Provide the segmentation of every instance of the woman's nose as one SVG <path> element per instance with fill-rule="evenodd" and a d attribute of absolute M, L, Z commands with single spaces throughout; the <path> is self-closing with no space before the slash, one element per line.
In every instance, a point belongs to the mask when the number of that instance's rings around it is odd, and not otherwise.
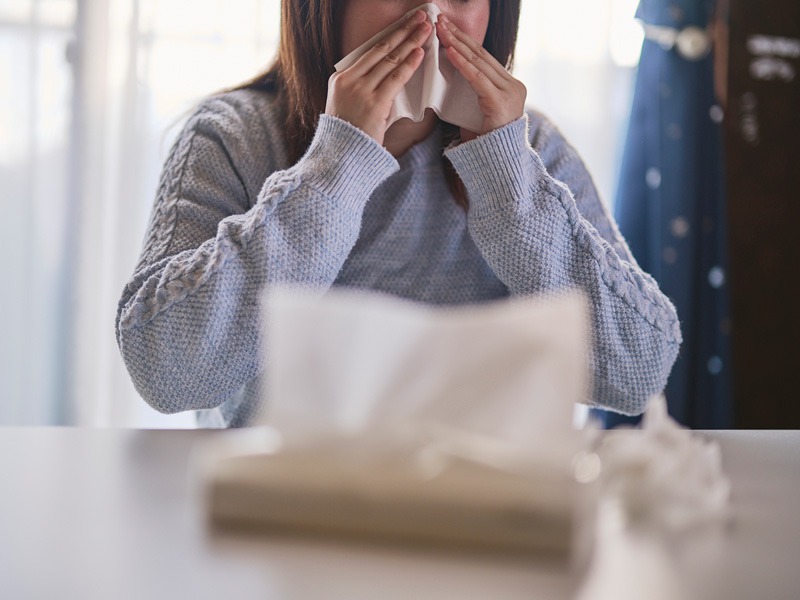
<path fill-rule="evenodd" d="M 425 7 L 425 9 L 429 9 L 430 7 L 426 5 L 435 5 L 440 13 L 444 13 L 448 17 L 450 16 L 446 9 L 450 7 L 447 6 L 448 3 L 441 0 L 437 2 L 430 2 L 424 3 L 417 1 L 412 1 L 409 10 L 413 10 L 415 8 L 420 8 Z M 436 21 L 435 15 L 433 18 L 434 22 Z"/>

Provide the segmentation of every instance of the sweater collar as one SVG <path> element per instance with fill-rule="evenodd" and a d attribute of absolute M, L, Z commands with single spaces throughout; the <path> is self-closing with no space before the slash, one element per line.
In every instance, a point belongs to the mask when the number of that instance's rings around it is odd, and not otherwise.
<path fill-rule="evenodd" d="M 440 161 L 443 154 L 442 143 L 442 133 L 441 124 L 438 124 L 427 137 L 411 146 L 406 152 L 397 159 L 401 170 L 418 167 Z"/>

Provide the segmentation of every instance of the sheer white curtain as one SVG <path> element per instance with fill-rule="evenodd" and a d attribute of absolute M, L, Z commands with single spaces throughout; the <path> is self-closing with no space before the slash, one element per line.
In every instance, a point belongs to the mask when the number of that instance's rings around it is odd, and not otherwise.
<path fill-rule="evenodd" d="M 61 424 L 181 427 L 194 425 L 191 415 L 162 416 L 149 409 L 133 390 L 118 353 L 114 336 L 116 301 L 136 261 L 151 208 L 161 165 L 187 111 L 206 94 L 249 78 L 269 63 L 277 44 L 279 0 L 0 0 L 0 283 L 0 424 Z M 612 196 L 619 145 L 629 102 L 631 76 L 640 41 L 631 26 L 635 0 L 524 0 L 516 74 L 529 88 L 529 104 L 550 115 L 580 150 L 606 199 Z"/>

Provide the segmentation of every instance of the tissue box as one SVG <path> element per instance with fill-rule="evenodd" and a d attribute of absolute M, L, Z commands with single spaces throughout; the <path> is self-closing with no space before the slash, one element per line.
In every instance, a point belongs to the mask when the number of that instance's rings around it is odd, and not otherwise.
<path fill-rule="evenodd" d="M 587 396 L 587 308 L 583 297 L 570 295 L 546 300 L 529 298 L 462 308 L 436 309 L 386 297 L 335 289 L 321 298 L 303 292 L 271 289 L 265 305 L 266 423 L 278 441 L 269 448 L 211 452 L 203 471 L 209 515 L 214 523 L 258 528 L 475 548 L 544 552 L 567 557 L 589 512 L 583 509 L 589 496 L 573 475 L 573 461 L 585 444 L 572 425 L 573 405 Z"/>
<path fill-rule="evenodd" d="M 401 449 L 385 436 L 382 449 L 374 438 L 370 443 L 352 439 L 333 440 L 306 447 L 269 453 L 219 458 L 207 471 L 207 501 L 213 523 L 254 529 L 333 535 L 350 538 L 367 538 L 460 548 L 545 553 L 566 558 L 577 537 L 579 524 L 586 514 L 579 505 L 586 493 L 572 475 L 572 454 L 562 440 L 559 452 L 537 460 L 511 447 L 487 441 L 460 449 L 457 444 L 434 442 Z"/>

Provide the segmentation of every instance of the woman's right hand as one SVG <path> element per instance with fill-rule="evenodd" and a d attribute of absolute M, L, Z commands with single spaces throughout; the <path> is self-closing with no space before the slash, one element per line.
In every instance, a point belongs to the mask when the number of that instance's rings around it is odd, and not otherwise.
<path fill-rule="evenodd" d="M 348 68 L 332 75 L 329 80 L 325 114 L 338 117 L 361 129 L 379 143 L 383 144 L 393 101 L 421 63 L 425 51 L 421 47 L 430 36 L 432 28 L 423 11 L 416 11 L 401 27 L 379 42 Z"/>

